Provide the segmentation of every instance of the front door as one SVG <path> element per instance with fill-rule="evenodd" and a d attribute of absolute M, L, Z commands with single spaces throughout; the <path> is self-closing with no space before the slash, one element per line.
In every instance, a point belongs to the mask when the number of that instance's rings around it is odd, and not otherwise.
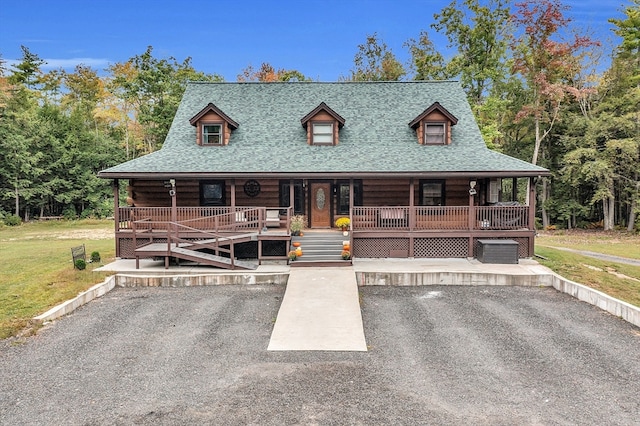
<path fill-rule="evenodd" d="M 331 183 L 327 182 L 312 182 L 310 185 L 310 192 L 311 212 L 310 224 L 311 228 L 331 228 Z"/>

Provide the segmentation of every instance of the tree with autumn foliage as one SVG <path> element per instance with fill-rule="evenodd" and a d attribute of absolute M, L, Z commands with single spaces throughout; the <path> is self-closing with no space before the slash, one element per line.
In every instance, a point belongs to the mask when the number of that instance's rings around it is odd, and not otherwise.
<path fill-rule="evenodd" d="M 511 18 L 518 33 L 512 37 L 511 46 L 513 53 L 513 72 L 521 76 L 526 82 L 530 90 L 529 102 L 523 106 L 516 118 L 521 119 L 529 117 L 533 119 L 535 130 L 535 143 L 531 162 L 537 165 L 542 143 L 552 130 L 561 110 L 561 106 L 568 96 L 578 97 L 579 90 L 569 84 L 581 68 L 580 55 L 575 53 L 600 44 L 586 36 L 575 35 L 573 40 L 566 41 L 561 38 L 559 30 L 566 29 L 570 20 L 562 14 L 569 9 L 557 0 L 528 0 L 516 4 L 516 12 Z"/>
<path fill-rule="evenodd" d="M 354 58 L 354 67 L 351 71 L 349 80 L 354 81 L 398 81 L 407 73 L 403 66 L 384 42 L 378 38 L 377 33 L 371 35 L 368 35 L 365 43 L 358 45 L 358 51 Z"/>
<path fill-rule="evenodd" d="M 579 52 L 599 44 L 588 37 L 575 34 L 572 40 L 563 40 L 560 31 L 566 29 L 570 20 L 563 14 L 569 9 L 557 0 L 528 0 L 515 4 L 516 10 L 511 19 L 516 32 L 511 38 L 511 48 L 513 52 L 513 72 L 521 77 L 529 88 L 527 100 L 516 116 L 516 120 L 521 122 L 527 119 L 532 120 L 534 131 L 534 144 L 531 163 L 538 164 L 543 142 L 548 139 L 561 112 L 561 105 L 572 97 L 580 97 L 581 89 L 574 87 L 570 83 L 579 71 L 581 65 Z M 549 219 L 544 205 L 549 193 L 548 180 L 544 178 L 541 193 L 543 226 L 549 226 Z"/>
<path fill-rule="evenodd" d="M 259 69 L 255 70 L 252 65 L 248 65 L 237 77 L 238 82 L 248 82 L 252 81 L 261 82 L 275 82 L 298 81 L 311 81 L 311 79 L 307 78 L 300 72 L 296 70 L 276 69 L 269 63 L 262 63 Z"/>
<path fill-rule="evenodd" d="M 153 49 L 150 45 L 143 54 L 132 57 L 124 64 L 115 64 L 110 68 L 114 74 L 113 78 L 109 85 L 122 102 L 123 108 L 133 111 L 135 120 L 141 125 L 143 143 L 139 147 L 142 151 L 135 154 L 145 154 L 159 149 L 164 141 L 188 81 L 222 81 L 222 77 L 196 71 L 191 64 L 191 57 L 179 63 L 174 57 L 164 58 L 156 58 L 153 54 Z"/>

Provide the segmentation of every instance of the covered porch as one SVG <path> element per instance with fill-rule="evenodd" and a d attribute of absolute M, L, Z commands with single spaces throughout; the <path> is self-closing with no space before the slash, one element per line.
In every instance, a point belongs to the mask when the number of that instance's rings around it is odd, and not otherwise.
<path fill-rule="evenodd" d="M 189 241 L 244 235 L 243 246 L 228 255 L 239 255 L 248 258 L 257 258 L 259 263 L 265 260 L 287 260 L 291 241 L 291 220 L 296 215 L 303 215 L 310 229 L 335 229 L 334 221 L 338 217 L 348 217 L 350 221 L 348 236 L 352 256 L 358 258 L 477 258 L 479 239 L 510 240 L 518 243 L 518 258 L 532 257 L 535 232 L 534 186 L 532 178 L 529 187 L 529 203 L 524 205 L 516 201 L 518 188 L 516 178 L 512 182 L 506 202 L 501 195 L 492 204 L 491 178 L 477 181 L 459 178 L 442 180 L 441 203 L 458 205 L 415 205 L 425 203 L 432 188 L 423 184 L 423 180 L 410 178 L 383 181 L 379 179 L 303 179 L 277 180 L 275 184 L 261 179 L 263 187 L 275 186 L 269 196 L 260 197 L 261 206 L 238 205 L 248 201 L 237 194 L 247 181 L 232 180 L 230 185 L 224 187 L 230 206 L 178 206 L 178 200 L 194 203 L 178 192 L 180 181 L 153 193 L 161 206 L 122 206 L 115 210 L 117 257 L 134 258 L 136 249 L 152 243 L 170 244 L 170 240 Z M 128 193 L 146 187 L 159 187 L 137 182 Z M 278 186 L 288 191 L 287 197 L 277 190 Z M 161 192 L 168 195 L 164 201 L 157 196 Z M 114 190 L 117 205 L 119 191 Z M 284 200 L 290 205 L 277 205 Z M 445 184 L 450 190 L 444 194 Z"/>

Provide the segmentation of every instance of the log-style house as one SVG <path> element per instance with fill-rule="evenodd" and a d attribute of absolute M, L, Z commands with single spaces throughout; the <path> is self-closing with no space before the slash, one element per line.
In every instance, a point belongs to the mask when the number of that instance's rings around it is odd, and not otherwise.
<path fill-rule="evenodd" d="M 517 242 L 517 257 L 532 257 L 535 231 L 534 179 L 549 174 L 548 170 L 486 148 L 460 83 L 453 81 L 414 82 L 189 83 L 161 150 L 99 172 L 100 177 L 114 180 L 116 255 L 122 258 L 158 257 L 184 259 L 226 267 L 250 267 L 267 259 L 287 259 L 292 237 L 290 227 L 292 217 L 302 215 L 306 221 L 305 238 L 320 230 L 337 233 L 340 240 L 348 239 L 352 258 L 423 257 L 476 257 L 481 241 L 508 240 Z M 337 217 L 351 218 L 347 237 L 334 226 Z M 126 179 L 127 198 L 119 197 L 119 188 Z M 335 253 L 339 260 L 341 247 Z"/>

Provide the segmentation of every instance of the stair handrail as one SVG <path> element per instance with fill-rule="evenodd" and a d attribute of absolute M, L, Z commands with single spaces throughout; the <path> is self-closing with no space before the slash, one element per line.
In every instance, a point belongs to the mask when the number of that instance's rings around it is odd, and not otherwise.
<path fill-rule="evenodd" d="M 221 238 L 226 238 L 226 236 L 220 234 L 202 230 L 184 225 L 181 223 L 175 222 L 176 230 L 179 228 L 183 228 L 186 230 L 209 237 L 215 241 L 211 247 L 209 242 L 204 244 L 196 240 L 189 240 L 179 237 L 179 233 L 177 231 L 175 236 L 168 238 L 169 246 L 169 252 L 171 252 L 171 241 L 175 242 L 177 247 L 180 242 L 188 243 L 194 245 L 199 245 L 202 247 L 214 249 L 217 256 L 219 252 L 230 254 L 231 269 L 235 269 L 235 260 L 234 256 L 235 250 L 235 242 L 232 238 L 228 238 L 229 244 L 229 250 L 220 245 Z"/>

